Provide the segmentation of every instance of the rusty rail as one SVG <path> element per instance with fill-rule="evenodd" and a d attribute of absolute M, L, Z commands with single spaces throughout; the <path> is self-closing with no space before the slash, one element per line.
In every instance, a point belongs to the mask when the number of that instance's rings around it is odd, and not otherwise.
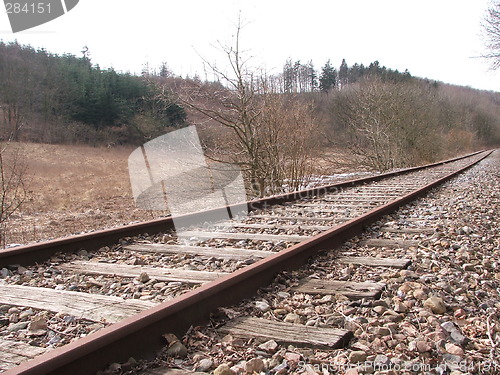
<path fill-rule="evenodd" d="M 82 249 L 93 250 L 116 243 L 120 238 L 131 237 L 146 233 L 155 234 L 175 229 L 172 216 L 134 224 L 77 235 L 29 245 L 0 250 L 0 267 L 16 264 L 33 264 L 47 259 L 58 252 L 75 252 Z M 373 176 L 350 180 L 334 184 L 255 200 L 242 203 L 238 205 L 247 205 L 248 211 L 259 209 L 270 205 L 279 204 L 326 193 L 347 187 L 377 181 L 388 177 L 400 175 L 452 162 L 478 154 L 484 151 L 480 151 L 432 164 L 404 169 L 399 171 L 386 173 Z M 210 219 L 213 214 L 229 212 L 227 206 L 214 209 L 186 215 L 176 218 L 180 223 L 183 218 L 188 222 L 192 222 L 192 216 L 202 219 L 204 214 Z M 237 204 L 229 207 L 230 209 L 236 208 Z"/>
<path fill-rule="evenodd" d="M 124 362 L 131 356 L 137 357 L 161 348 L 164 344 L 161 337 L 162 333 L 174 333 L 181 336 L 193 325 L 201 324 L 208 321 L 210 313 L 220 307 L 230 305 L 254 294 L 257 289 L 270 283 L 279 272 L 298 268 L 319 251 L 333 249 L 341 245 L 345 240 L 362 232 L 363 228 L 395 210 L 399 207 L 423 195 L 433 188 L 443 183 L 487 157 L 493 151 L 489 151 L 477 161 L 469 163 L 463 168 L 447 175 L 415 191 L 334 228 L 228 275 L 136 315 L 81 339 L 36 358 L 6 372 L 5 375 L 22 374 L 26 375 L 55 374 L 91 374 L 103 368 L 111 362 Z M 282 201 L 289 199 L 285 196 L 270 198 Z M 352 184 L 352 180 L 339 185 Z"/>

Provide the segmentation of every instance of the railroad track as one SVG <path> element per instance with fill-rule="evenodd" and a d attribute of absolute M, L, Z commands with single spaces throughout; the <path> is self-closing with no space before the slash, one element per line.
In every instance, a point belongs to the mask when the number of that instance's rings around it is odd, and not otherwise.
<path fill-rule="evenodd" d="M 337 247 L 383 215 L 412 200 L 488 156 L 490 152 L 482 152 L 446 162 L 342 183 L 326 187 L 248 202 L 249 215 L 228 221 L 184 230 L 183 235 L 188 241 L 180 242 L 173 231 L 173 220 L 169 218 L 28 246 L 1 251 L 0 308 L 1 342 L 0 369 L 9 369 L 6 374 L 93 374 L 111 362 L 125 362 L 128 358 L 156 350 L 165 345 L 164 334 L 181 336 L 192 326 L 208 320 L 210 313 L 223 306 L 228 306 L 254 294 L 256 290 L 271 283 L 279 272 L 298 268 L 317 252 Z M 353 335 L 351 331 L 308 326 L 298 335 L 293 332 L 292 317 L 279 324 L 252 317 L 242 317 L 224 325 L 222 329 L 236 336 L 259 336 L 260 331 L 272 334 L 261 337 L 299 345 L 304 343 L 331 348 L 345 345 Z M 302 280 L 297 287 L 302 293 L 327 294 L 341 294 L 350 299 L 373 299 L 380 296 L 383 285 L 372 282 L 350 283 L 344 280 Z M 345 256 L 337 261 L 349 267 L 363 266 L 406 267 L 409 261 L 402 259 Z M 394 246 L 395 242 L 378 239 L 379 245 Z M 197 214 L 199 218 L 213 213 Z"/>

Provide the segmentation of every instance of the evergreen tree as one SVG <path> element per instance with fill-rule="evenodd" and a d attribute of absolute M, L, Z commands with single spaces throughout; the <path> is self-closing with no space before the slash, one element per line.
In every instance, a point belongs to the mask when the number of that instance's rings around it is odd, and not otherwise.
<path fill-rule="evenodd" d="M 307 66 L 308 73 L 310 84 L 310 91 L 314 91 L 317 89 L 318 85 L 318 80 L 317 73 L 314 67 L 312 60 L 310 60 Z"/>
<path fill-rule="evenodd" d="M 348 84 L 349 80 L 349 69 L 345 59 L 343 59 L 339 69 L 338 75 L 339 79 L 340 88 L 343 88 Z"/>
<path fill-rule="evenodd" d="M 163 62 L 160 67 L 160 71 L 159 73 L 160 77 L 169 77 L 173 74 L 172 73 L 168 66 L 166 62 Z"/>
<path fill-rule="evenodd" d="M 285 64 L 283 70 L 283 91 L 286 92 L 292 92 L 295 90 L 296 78 L 296 72 L 294 68 L 294 66 L 291 60 L 292 59 L 288 59 Z"/>
<path fill-rule="evenodd" d="M 335 68 L 331 66 L 331 64 L 330 60 L 328 60 L 322 69 L 322 71 L 319 80 L 319 87 L 322 92 L 327 92 L 334 88 L 336 86 L 337 76 L 337 72 Z"/>

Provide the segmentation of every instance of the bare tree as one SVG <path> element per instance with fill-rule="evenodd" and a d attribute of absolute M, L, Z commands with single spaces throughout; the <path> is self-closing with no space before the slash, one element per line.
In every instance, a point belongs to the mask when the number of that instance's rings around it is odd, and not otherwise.
<path fill-rule="evenodd" d="M 285 94 L 269 93 L 265 95 L 262 112 L 262 125 L 259 135 L 263 142 L 263 150 L 262 159 L 265 164 L 266 180 L 270 182 L 269 192 L 274 193 L 297 190 L 303 187 L 306 177 L 311 175 L 313 171 L 313 158 L 319 151 L 321 142 L 318 122 L 315 116 L 313 104 L 304 101 L 298 94 Z"/>
<path fill-rule="evenodd" d="M 19 209 L 26 199 L 28 192 L 26 182 L 27 165 L 21 147 L 8 142 L 0 145 L 0 243 L 5 247 L 6 241 L 5 234 L 5 230 L 8 219 Z"/>
<path fill-rule="evenodd" d="M 311 109 L 295 100 L 290 100 L 291 96 L 280 96 L 271 88 L 275 86 L 266 75 L 248 67 L 248 60 L 241 51 L 240 44 L 241 22 L 237 24 L 234 46 L 221 46 L 228 63 L 227 71 L 220 69 L 214 64 L 205 61 L 216 78 L 216 83 L 197 84 L 180 95 L 183 103 L 213 121 L 226 130 L 211 154 L 217 161 L 230 161 L 238 165 L 244 171 L 253 191 L 260 195 L 282 191 L 284 183 L 294 186 L 306 170 L 304 156 L 313 147 L 305 146 L 313 131 L 311 129 Z"/>
<path fill-rule="evenodd" d="M 488 9 L 483 24 L 484 36 L 487 49 L 488 48 L 489 52 L 483 56 L 491 61 L 491 65 L 494 70 L 500 68 L 500 1 L 497 0 L 492 2 L 491 6 Z"/>
<path fill-rule="evenodd" d="M 333 130 L 331 136 L 335 145 L 348 148 L 353 155 L 348 164 L 361 166 L 376 170 L 385 170 L 413 165 L 424 160 L 431 160 L 436 158 L 435 152 L 440 148 L 434 133 L 438 131 L 438 127 L 433 119 L 432 111 L 434 107 L 432 98 L 425 88 L 417 84 L 399 84 L 383 82 L 375 77 L 349 86 L 343 90 L 338 92 L 332 102 L 332 114 L 336 126 Z"/>

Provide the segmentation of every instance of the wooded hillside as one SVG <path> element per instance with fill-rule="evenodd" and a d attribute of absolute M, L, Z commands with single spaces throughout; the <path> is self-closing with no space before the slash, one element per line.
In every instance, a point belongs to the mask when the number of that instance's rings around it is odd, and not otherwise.
<path fill-rule="evenodd" d="M 280 131 L 315 138 L 314 148 L 332 147 L 352 153 L 351 161 L 376 170 L 410 165 L 484 146 L 500 145 L 500 93 L 449 85 L 412 76 L 409 71 L 401 72 L 387 68 L 376 61 L 366 66 L 356 63 L 350 66 L 343 60 L 337 69 L 329 59 L 318 72 L 312 62 L 303 63 L 290 60 L 284 62 L 283 71 L 273 75 L 264 75 L 245 66 L 241 73 L 241 84 L 251 91 L 254 109 L 261 111 L 265 103 L 268 112 L 263 112 L 258 126 L 286 118 L 296 124 Z M 17 44 L 0 42 L 0 138 L 49 143 L 118 144 L 140 144 L 161 134 L 189 124 L 203 124 L 206 144 L 216 149 L 225 139 L 216 118 L 199 111 L 201 104 L 220 114 L 232 110 L 229 105 L 239 89 L 221 77 L 214 83 L 197 78 L 180 78 L 164 64 L 156 70 L 146 67 L 140 76 L 103 69 L 92 63 L 85 48 L 81 57 L 53 54 L 45 50 Z M 273 138 L 273 133 L 269 129 L 261 134 Z M 271 116 L 278 111 L 288 116 Z"/>
<path fill-rule="evenodd" d="M 168 100 L 164 96 L 158 101 L 158 87 L 148 79 L 101 68 L 92 64 L 85 49 L 81 58 L 71 55 L 54 55 L 42 49 L 36 50 L 29 46 L 22 46 L 16 43 L 6 44 L 0 41 L 0 100 L 1 130 L 0 135 L 2 139 L 22 140 L 51 143 L 84 143 L 95 144 L 118 143 L 141 143 L 146 138 L 162 134 L 166 129 L 183 126 L 186 119 L 186 112 L 172 100 Z"/>

